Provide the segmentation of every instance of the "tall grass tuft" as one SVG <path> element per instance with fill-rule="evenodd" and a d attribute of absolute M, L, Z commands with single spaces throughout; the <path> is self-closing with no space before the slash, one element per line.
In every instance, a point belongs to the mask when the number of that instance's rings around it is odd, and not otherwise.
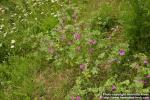
<path fill-rule="evenodd" d="M 150 21 L 150 1 L 148 0 L 128 0 L 127 3 L 129 8 L 127 10 L 128 13 L 124 13 L 126 14 L 124 15 L 129 17 L 126 17 L 125 22 L 126 23 L 125 28 L 127 35 L 130 40 L 130 49 L 136 51 L 142 52 L 146 52 L 150 50 L 150 23 L 149 25 Z"/>

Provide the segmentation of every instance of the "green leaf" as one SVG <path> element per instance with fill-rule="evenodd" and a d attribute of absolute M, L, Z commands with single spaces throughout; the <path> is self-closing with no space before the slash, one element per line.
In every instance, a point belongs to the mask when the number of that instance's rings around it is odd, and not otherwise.
<path fill-rule="evenodd" d="M 94 73 L 94 75 L 98 73 L 98 69 L 95 67 L 93 67 L 91 71 L 93 75 Z"/>
<path fill-rule="evenodd" d="M 143 88 L 143 83 L 139 82 L 135 82 L 135 86 L 138 88 Z"/>
<path fill-rule="evenodd" d="M 106 52 L 102 53 L 98 56 L 98 58 L 102 58 L 101 59 L 105 57 L 105 53 Z"/>
<path fill-rule="evenodd" d="M 126 81 L 121 82 L 121 85 L 126 84 L 124 85 L 129 85 L 130 81 L 128 80 L 124 80 Z"/>

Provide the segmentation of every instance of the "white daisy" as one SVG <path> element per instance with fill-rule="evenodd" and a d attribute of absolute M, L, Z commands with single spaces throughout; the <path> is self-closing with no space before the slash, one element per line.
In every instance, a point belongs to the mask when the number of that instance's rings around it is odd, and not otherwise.
<path fill-rule="evenodd" d="M 11 40 L 11 42 L 13 45 L 16 41 L 15 40 Z"/>
<path fill-rule="evenodd" d="M 14 48 L 16 46 L 12 45 L 11 44 L 11 48 Z"/>

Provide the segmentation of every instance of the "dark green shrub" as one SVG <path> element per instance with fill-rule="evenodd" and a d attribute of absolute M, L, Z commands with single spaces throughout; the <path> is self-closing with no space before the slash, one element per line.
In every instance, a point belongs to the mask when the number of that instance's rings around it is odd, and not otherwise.
<path fill-rule="evenodd" d="M 128 25 L 127 34 L 130 39 L 130 49 L 137 51 L 137 50 L 143 52 L 149 51 L 150 49 L 150 21 L 150 1 L 148 0 L 129 0 L 130 5 L 131 3 L 131 8 L 133 12 L 132 13 L 132 18 L 129 19 L 133 19 L 129 21 L 131 22 L 128 22 Z"/>

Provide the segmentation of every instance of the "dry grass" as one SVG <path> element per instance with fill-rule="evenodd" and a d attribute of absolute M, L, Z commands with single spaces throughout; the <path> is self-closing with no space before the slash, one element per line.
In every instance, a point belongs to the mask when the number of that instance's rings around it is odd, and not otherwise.
<path fill-rule="evenodd" d="M 41 94 L 40 95 L 37 88 L 37 92 L 35 92 L 35 97 L 40 98 L 42 98 L 42 100 L 59 100 L 63 98 L 65 98 L 66 95 L 69 90 L 73 85 L 74 84 L 77 73 L 74 72 L 78 72 L 74 70 L 76 69 L 67 69 L 63 71 L 55 72 L 50 69 L 52 68 L 48 68 L 38 73 L 37 74 L 35 81 L 38 86 L 40 85 L 38 84 L 42 84 L 44 91 L 44 95 L 42 96 L 40 96 Z"/>

